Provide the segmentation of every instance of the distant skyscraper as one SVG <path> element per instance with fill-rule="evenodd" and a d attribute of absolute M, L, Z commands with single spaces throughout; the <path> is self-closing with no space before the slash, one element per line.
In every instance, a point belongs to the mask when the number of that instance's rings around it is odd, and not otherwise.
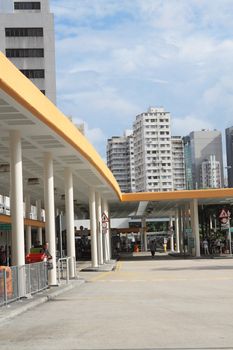
<path fill-rule="evenodd" d="M 134 163 L 134 159 L 133 138 L 132 131 L 127 131 L 122 137 L 116 136 L 111 137 L 113 138 L 108 139 L 107 146 L 107 164 L 109 168 L 112 172 L 116 179 L 120 187 L 122 192 L 135 192 L 135 182 Z"/>
<path fill-rule="evenodd" d="M 158 108 L 150 107 L 148 111 L 137 116 L 133 125 L 134 143 L 135 178 L 136 192 L 141 192 L 146 191 L 150 192 L 165 191 L 169 191 L 173 190 L 172 165 L 171 139 L 170 120 L 170 114 L 163 109 L 165 108 Z"/>
<path fill-rule="evenodd" d="M 221 132 L 217 131 L 201 130 L 203 131 L 197 131 L 191 132 L 189 136 L 184 139 L 185 159 L 186 177 L 191 176 L 188 180 L 186 178 L 186 185 L 191 186 L 191 177 L 192 177 L 192 189 L 202 188 L 202 184 L 201 173 L 202 162 L 210 159 L 210 156 L 215 155 L 215 161 L 219 162 L 220 168 L 220 187 L 224 186 L 223 185 L 223 168 L 222 149 L 222 145 Z M 190 158 L 191 156 L 192 169 L 190 169 Z"/>
<path fill-rule="evenodd" d="M 228 182 L 228 187 L 233 187 L 233 127 L 230 127 L 225 130 L 226 136 L 226 146 L 227 164 Z"/>
<path fill-rule="evenodd" d="M 0 49 L 15 65 L 26 76 L 53 102 L 56 103 L 56 90 L 55 67 L 55 50 L 54 27 L 53 14 L 50 13 L 49 6 L 49 0 L 42 0 L 38 1 L 32 0 L 23 1 L 5 0 L 0 0 Z"/>
<path fill-rule="evenodd" d="M 202 162 L 200 171 L 201 173 L 201 177 L 200 175 L 201 181 L 201 187 L 204 188 L 220 188 L 222 183 L 221 174 L 221 169 L 220 162 L 215 160 L 215 155 L 210 155 L 209 159 L 206 160 Z"/>
<path fill-rule="evenodd" d="M 185 190 L 186 188 L 185 177 L 184 156 L 184 148 L 183 141 L 181 136 L 172 136 L 171 140 L 172 146 L 172 168 L 173 182 L 174 190 Z"/>

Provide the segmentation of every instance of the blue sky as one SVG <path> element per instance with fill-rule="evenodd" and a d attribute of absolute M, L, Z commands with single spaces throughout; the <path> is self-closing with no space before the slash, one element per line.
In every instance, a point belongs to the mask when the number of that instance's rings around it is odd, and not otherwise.
<path fill-rule="evenodd" d="M 136 115 L 146 110 L 150 106 L 162 106 L 172 114 L 172 135 L 185 135 L 193 130 L 208 129 L 219 129 L 224 133 L 225 127 L 233 126 L 233 0 L 51 0 L 51 9 L 55 16 L 58 105 L 66 115 L 72 116 L 74 122 L 85 122 L 87 136 L 104 158 L 105 156 L 106 139 L 114 135 L 122 135 L 125 129 L 131 129 Z"/>

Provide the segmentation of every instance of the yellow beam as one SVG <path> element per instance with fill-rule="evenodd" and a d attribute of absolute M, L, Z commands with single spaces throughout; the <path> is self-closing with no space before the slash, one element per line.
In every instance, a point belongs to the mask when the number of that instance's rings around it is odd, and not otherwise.
<path fill-rule="evenodd" d="M 121 193 L 120 188 L 114 176 L 95 149 L 70 120 L 45 96 L 40 91 L 31 81 L 27 78 L 0 52 L 0 88 L 27 110 L 31 112 L 33 116 L 45 124 L 61 137 L 84 157 L 102 176 L 109 185 L 110 185 L 117 195 L 120 200 L 121 198 Z"/>
<path fill-rule="evenodd" d="M 45 228 L 45 222 L 38 221 L 36 220 L 28 219 L 24 219 L 24 226 L 30 226 L 36 228 Z M 12 221 L 11 216 L 7 215 L 0 215 L 0 223 L 4 223 L 11 224 Z"/>
<path fill-rule="evenodd" d="M 128 202 L 151 201 L 157 201 L 178 200 L 193 199 L 222 198 L 233 197 L 233 189 L 225 188 L 223 189 L 217 189 L 195 190 L 176 191 L 166 192 L 148 192 L 130 193 L 122 194 L 122 202 Z"/>

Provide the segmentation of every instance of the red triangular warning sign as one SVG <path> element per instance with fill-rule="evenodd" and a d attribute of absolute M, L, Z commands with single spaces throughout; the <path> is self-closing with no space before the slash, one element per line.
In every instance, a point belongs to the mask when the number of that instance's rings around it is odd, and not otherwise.
<path fill-rule="evenodd" d="M 228 218 L 229 216 L 229 210 L 227 213 L 225 209 L 222 209 L 221 214 L 220 212 L 219 218 Z"/>
<path fill-rule="evenodd" d="M 102 223 L 109 222 L 109 219 L 105 213 L 103 211 L 102 216 Z"/>

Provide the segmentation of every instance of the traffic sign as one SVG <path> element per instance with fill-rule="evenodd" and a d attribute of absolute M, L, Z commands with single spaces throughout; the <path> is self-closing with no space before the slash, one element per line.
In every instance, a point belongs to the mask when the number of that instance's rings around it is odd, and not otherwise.
<path fill-rule="evenodd" d="M 230 211 L 229 210 L 227 211 L 224 209 L 222 209 L 221 214 L 220 212 L 219 217 L 220 219 L 225 218 L 229 218 L 230 216 Z"/>
<path fill-rule="evenodd" d="M 109 219 L 107 215 L 103 212 L 102 215 L 102 223 L 109 222 Z"/>
<path fill-rule="evenodd" d="M 229 210 L 222 209 L 222 210 L 219 216 L 220 222 L 225 225 L 228 224 L 229 220 L 230 220 L 231 214 Z"/>

